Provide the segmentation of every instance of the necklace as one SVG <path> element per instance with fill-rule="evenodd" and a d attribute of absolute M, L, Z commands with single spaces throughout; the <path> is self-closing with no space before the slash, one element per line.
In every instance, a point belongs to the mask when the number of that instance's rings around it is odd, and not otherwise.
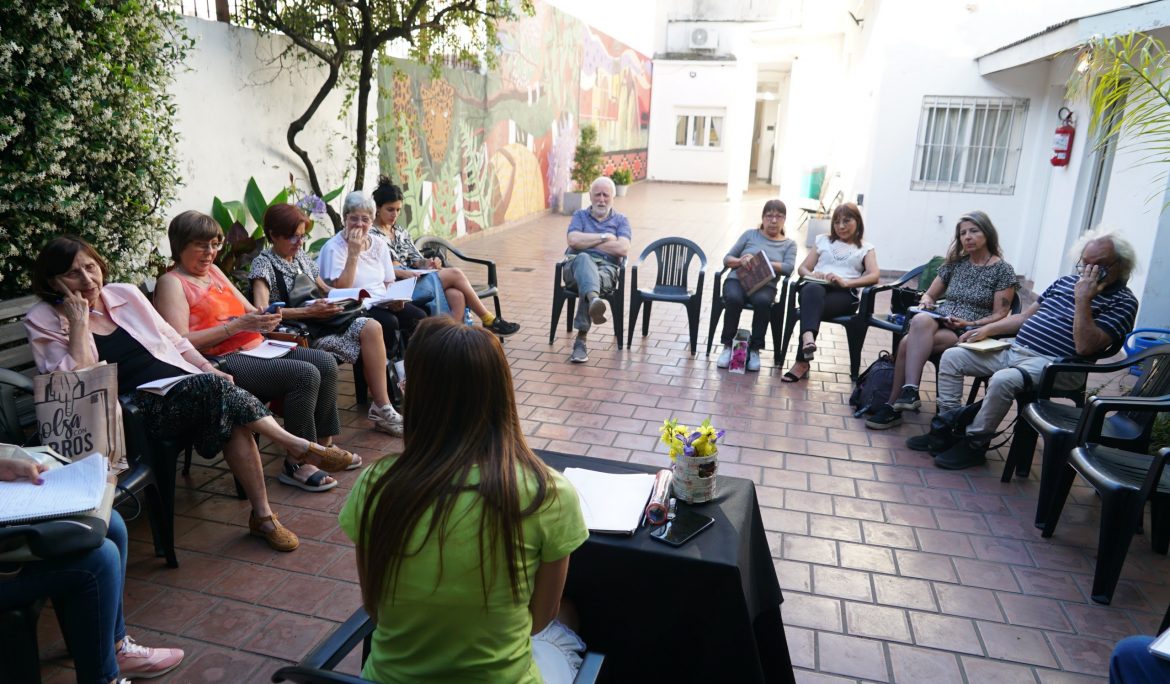
<path fill-rule="evenodd" d="M 994 257 L 989 253 L 986 257 L 981 263 L 977 262 L 973 256 L 969 258 L 971 265 L 978 267 L 983 267 L 987 266 Z"/>
<path fill-rule="evenodd" d="M 208 288 L 212 287 L 212 279 L 210 275 L 201 278 L 191 273 L 180 265 L 176 270 L 177 270 L 191 280 L 198 284 Z"/>

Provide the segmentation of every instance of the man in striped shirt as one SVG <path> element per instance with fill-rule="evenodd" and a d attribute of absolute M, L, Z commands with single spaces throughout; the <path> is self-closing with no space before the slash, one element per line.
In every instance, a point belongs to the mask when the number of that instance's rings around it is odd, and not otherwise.
<path fill-rule="evenodd" d="M 1058 360 L 1090 360 L 1093 356 L 1122 341 L 1133 328 L 1138 307 L 1137 299 L 1125 284 L 1137 261 L 1132 246 L 1117 234 L 1098 230 L 1085 234 L 1072 252 L 1079 256 L 1075 274 L 1059 278 L 1027 310 L 962 334 L 959 342 L 974 342 L 996 336 L 1016 336 L 1009 349 L 991 352 L 954 347 L 944 352 L 938 371 L 938 411 L 940 415 L 961 406 L 964 376 L 991 377 L 982 405 L 962 440 L 945 439 L 935 432 L 908 439 L 909 448 L 933 453 L 938 468 L 959 469 L 982 465 L 989 442 L 1017 396 L 1026 387 L 1025 374 L 1036 384 L 1046 366 Z M 1084 377 L 1065 373 L 1056 382 L 1057 389 L 1078 387 Z"/>

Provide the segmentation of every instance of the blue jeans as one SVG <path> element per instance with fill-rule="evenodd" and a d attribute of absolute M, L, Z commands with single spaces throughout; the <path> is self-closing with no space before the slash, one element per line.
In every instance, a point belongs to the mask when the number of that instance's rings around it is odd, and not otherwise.
<path fill-rule="evenodd" d="M 123 595 L 127 553 L 127 529 L 120 515 L 115 510 L 111 517 L 108 534 L 101 547 L 82 555 L 67 559 L 26 563 L 14 580 L 0 581 L 0 609 L 14 608 L 44 597 L 51 598 L 69 651 L 74 659 L 78 684 L 107 684 L 119 675 L 114 645 L 125 637 L 126 632 L 123 614 Z"/>
<path fill-rule="evenodd" d="M 1109 668 L 1110 684 L 1143 684 L 1149 682 L 1170 682 L 1170 662 L 1149 653 L 1148 648 L 1154 637 L 1148 636 L 1130 636 L 1118 643 L 1111 656 Z"/>
<path fill-rule="evenodd" d="M 602 257 L 588 253 L 580 253 L 567 257 L 567 262 L 562 272 L 566 285 L 576 289 L 580 297 L 574 319 L 574 328 L 582 333 L 587 333 L 591 327 L 591 319 L 588 312 L 589 294 L 611 293 L 617 285 L 619 267 Z"/>

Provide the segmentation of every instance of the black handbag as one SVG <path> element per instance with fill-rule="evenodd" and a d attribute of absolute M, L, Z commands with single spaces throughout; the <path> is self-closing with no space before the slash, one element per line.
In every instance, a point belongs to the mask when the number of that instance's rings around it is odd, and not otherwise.
<path fill-rule="evenodd" d="M 302 307 L 308 300 L 324 298 L 324 294 L 319 291 L 313 279 L 305 272 L 298 272 L 290 288 L 284 275 L 274 262 L 272 266 L 276 281 L 276 288 L 279 298 L 273 297 L 274 301 L 284 301 L 288 307 Z M 342 311 L 327 319 L 318 319 L 295 321 L 298 327 L 302 327 L 311 338 L 344 333 L 354 320 L 364 315 L 365 310 L 360 301 L 345 303 Z M 263 254 L 265 258 L 271 258 Z"/>
<path fill-rule="evenodd" d="M 18 524 L 0 527 L 0 563 L 11 562 L 23 562 L 58 559 L 90 551 L 100 547 L 108 532 L 108 522 L 99 517 L 90 515 L 79 515 L 24 524 Z"/>

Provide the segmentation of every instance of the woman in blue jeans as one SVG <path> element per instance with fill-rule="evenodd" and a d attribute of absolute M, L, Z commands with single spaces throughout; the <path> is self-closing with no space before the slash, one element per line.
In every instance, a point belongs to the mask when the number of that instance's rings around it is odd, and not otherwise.
<path fill-rule="evenodd" d="M 150 648 L 137 644 L 127 635 L 123 614 L 123 591 L 126 572 L 127 529 L 120 515 L 116 511 L 111 514 L 106 540 L 97 549 L 69 558 L 12 564 L 0 563 L 0 611 L 16 608 L 41 598 L 51 598 L 68 649 L 74 661 L 78 684 L 104 684 L 126 681 L 118 677 L 154 678 L 176 668 L 185 656 L 181 649 Z M 40 485 L 43 467 L 24 460 L 0 459 L 0 497 L 7 482 L 27 480 Z"/>

